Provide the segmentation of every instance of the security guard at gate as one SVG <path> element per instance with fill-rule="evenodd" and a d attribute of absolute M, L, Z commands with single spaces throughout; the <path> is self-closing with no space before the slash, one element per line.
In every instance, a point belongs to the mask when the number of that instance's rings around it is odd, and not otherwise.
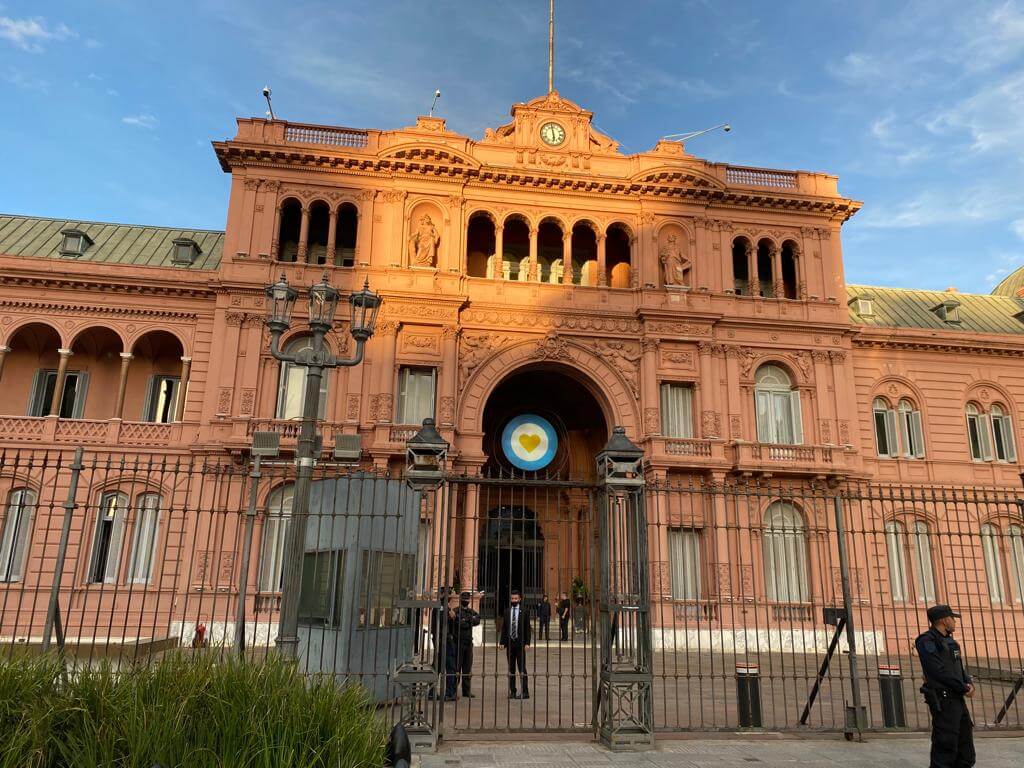
<path fill-rule="evenodd" d="M 949 605 L 936 605 L 926 610 L 930 628 L 915 639 L 915 646 L 920 656 L 925 680 L 921 690 L 932 714 L 932 735 L 930 768 L 969 768 L 975 764 L 975 750 L 973 742 L 973 724 L 964 699 L 974 697 L 976 688 L 965 670 L 959 644 L 952 637 L 959 616 Z"/>
<path fill-rule="evenodd" d="M 461 693 L 464 698 L 476 698 L 471 691 L 471 679 L 473 660 L 473 628 L 480 625 L 481 621 L 479 613 L 470 607 L 471 599 L 471 592 L 461 592 L 459 607 L 455 610 L 456 644 L 456 676 L 461 679 Z"/>

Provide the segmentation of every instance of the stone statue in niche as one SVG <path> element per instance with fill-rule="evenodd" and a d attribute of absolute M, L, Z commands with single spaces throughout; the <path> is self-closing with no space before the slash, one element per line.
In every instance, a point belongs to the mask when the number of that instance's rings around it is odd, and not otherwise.
<path fill-rule="evenodd" d="M 440 236 L 429 215 L 425 213 L 419 220 L 417 228 L 409 240 L 409 256 L 411 265 L 421 267 L 432 267 L 436 266 L 437 253 L 440 241 Z"/>
<path fill-rule="evenodd" d="M 690 265 L 678 244 L 678 237 L 674 234 L 669 234 L 666 241 L 659 254 L 663 277 L 663 285 L 668 286 L 689 287 L 689 279 Z"/>

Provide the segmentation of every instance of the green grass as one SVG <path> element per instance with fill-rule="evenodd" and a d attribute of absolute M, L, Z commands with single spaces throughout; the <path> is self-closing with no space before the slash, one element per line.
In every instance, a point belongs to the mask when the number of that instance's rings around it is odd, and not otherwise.
<path fill-rule="evenodd" d="M 293 666 L 274 657 L 258 663 L 174 653 L 152 665 L 114 671 L 110 666 L 75 671 L 65 683 L 55 660 L 47 658 L 0 661 L 0 768 L 100 767 L 151 768 L 155 763 L 163 766 L 263 768 L 365 768 L 382 765 L 387 728 L 363 690 L 355 686 L 339 688 L 326 679 L 304 678 Z"/>

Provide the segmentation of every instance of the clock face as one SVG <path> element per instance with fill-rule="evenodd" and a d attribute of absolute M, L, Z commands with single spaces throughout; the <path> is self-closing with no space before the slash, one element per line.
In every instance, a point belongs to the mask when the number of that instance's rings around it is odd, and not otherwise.
<path fill-rule="evenodd" d="M 562 143 L 565 139 L 565 130 L 558 123 L 552 122 L 548 122 L 543 125 L 540 130 L 540 136 L 545 143 L 552 146 L 556 146 Z"/>

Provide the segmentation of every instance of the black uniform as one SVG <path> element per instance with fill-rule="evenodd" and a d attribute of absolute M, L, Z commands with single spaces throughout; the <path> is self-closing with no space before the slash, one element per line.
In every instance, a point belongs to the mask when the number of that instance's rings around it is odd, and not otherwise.
<path fill-rule="evenodd" d="M 549 640 L 550 623 L 552 608 L 550 601 L 545 597 L 539 605 L 538 611 L 539 631 L 540 639 Z"/>
<path fill-rule="evenodd" d="M 448 607 L 434 608 L 431 620 L 431 634 L 435 651 L 435 669 L 444 671 L 444 698 L 454 700 L 456 692 L 456 675 L 457 653 L 456 643 L 457 625 L 448 612 Z M 441 642 L 442 626 L 445 634 L 443 646 Z M 434 695 L 431 690 L 430 699 Z"/>
<path fill-rule="evenodd" d="M 568 630 L 571 611 L 571 602 L 567 599 L 562 599 L 557 605 L 557 611 L 559 619 L 560 640 L 564 641 L 568 641 Z"/>
<path fill-rule="evenodd" d="M 959 645 L 953 637 L 944 635 L 933 627 L 916 638 L 915 645 L 920 656 L 926 682 L 922 689 L 932 714 L 931 768 L 969 768 L 975 764 L 975 751 L 973 741 L 973 724 L 964 698 L 972 679 L 965 671 Z"/>
<path fill-rule="evenodd" d="M 479 625 L 481 621 L 479 613 L 470 607 L 468 598 L 464 598 L 460 606 L 456 611 L 455 626 L 457 645 L 456 654 L 456 673 L 461 679 L 461 692 L 464 697 L 472 696 L 470 688 L 473 659 L 473 628 Z"/>

